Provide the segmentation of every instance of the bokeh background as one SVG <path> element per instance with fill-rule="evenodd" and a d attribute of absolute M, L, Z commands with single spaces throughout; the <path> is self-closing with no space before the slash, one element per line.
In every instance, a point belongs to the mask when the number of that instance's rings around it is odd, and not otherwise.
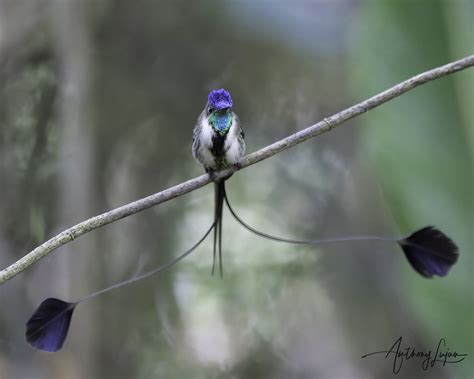
<path fill-rule="evenodd" d="M 362 354 L 389 348 L 400 335 L 404 345 L 426 350 L 434 349 L 444 336 L 451 351 L 470 354 L 461 364 L 422 370 L 420 361 L 405 362 L 398 378 L 469 378 L 474 373 L 473 228 L 474 71 L 468 70 L 425 85 L 327 133 L 235 174 L 228 182 L 228 195 L 243 218 L 263 231 L 289 237 L 310 239 L 350 234 L 404 235 L 432 223 L 450 235 L 460 247 L 461 259 L 446 278 L 426 280 L 413 271 L 397 247 L 383 242 L 341 243 L 316 247 L 290 246 L 263 240 L 245 231 L 226 212 L 224 222 L 224 279 L 210 275 L 212 256 L 211 239 L 175 268 L 145 281 L 81 304 L 74 314 L 70 334 L 62 350 L 54 355 L 36 351 L 24 341 L 24 322 L 43 299 L 52 296 L 72 300 L 166 262 L 192 245 L 212 222 L 213 190 L 211 185 L 88 234 L 63 247 L 0 287 L 0 378 L 390 378 L 393 361 L 377 356 L 361 359 Z M 366 1 L 224 1 L 0 0 L 0 266 L 4 268 L 56 233 L 89 217 L 169 187 L 203 173 L 191 154 L 191 131 L 211 89 L 229 88 L 246 133 L 247 152 L 252 152 L 420 72 L 474 52 L 474 3 L 468 0 Z"/>

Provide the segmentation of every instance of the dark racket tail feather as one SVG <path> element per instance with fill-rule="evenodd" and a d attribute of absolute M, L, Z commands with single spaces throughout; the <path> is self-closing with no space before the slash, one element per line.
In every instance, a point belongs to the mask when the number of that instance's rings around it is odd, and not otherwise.
<path fill-rule="evenodd" d="M 430 278 L 435 275 L 440 276 L 446 276 L 451 268 L 457 261 L 459 255 L 458 248 L 454 242 L 442 232 L 432 226 L 427 226 L 415 232 L 406 238 L 398 241 L 398 242 L 411 266 L 423 277 Z"/>
<path fill-rule="evenodd" d="M 48 298 L 41 303 L 27 322 L 26 325 L 26 339 L 29 344 L 38 349 L 49 352 L 55 352 L 61 349 L 67 336 L 73 313 L 76 306 L 82 302 L 113 290 L 139 281 L 145 279 L 171 267 L 183 259 L 197 248 L 216 227 L 214 222 L 199 240 L 189 249 L 169 262 L 163 265 L 151 270 L 93 293 L 75 302 L 66 302 L 62 300 L 54 298 Z"/>
<path fill-rule="evenodd" d="M 216 251 L 218 252 L 219 266 L 219 270 L 221 278 L 223 277 L 222 252 L 222 226 L 223 208 L 225 192 L 225 178 L 215 183 L 215 204 L 214 225 L 215 223 L 214 232 L 213 258 L 212 273 L 213 276 L 215 270 L 216 256 Z"/>
<path fill-rule="evenodd" d="M 28 321 L 26 325 L 26 339 L 32 346 L 38 349 L 49 352 L 57 352 L 62 346 L 67 336 L 73 312 L 77 303 L 66 302 L 55 298 L 49 298 L 43 301 Z"/>
<path fill-rule="evenodd" d="M 232 215 L 244 228 L 261 237 L 279 242 L 294 244 L 313 245 L 328 243 L 367 240 L 378 240 L 398 243 L 413 269 L 425 278 L 430 278 L 435 275 L 440 276 L 446 276 L 451 268 L 457 261 L 459 255 L 458 248 L 454 242 L 442 232 L 432 226 L 425 227 L 413 233 L 409 236 L 401 239 L 397 238 L 368 235 L 362 236 L 352 236 L 331 238 L 315 240 L 299 240 L 283 238 L 262 232 L 249 225 L 244 221 L 237 214 L 230 203 L 224 188 L 224 199 L 229 210 Z"/>

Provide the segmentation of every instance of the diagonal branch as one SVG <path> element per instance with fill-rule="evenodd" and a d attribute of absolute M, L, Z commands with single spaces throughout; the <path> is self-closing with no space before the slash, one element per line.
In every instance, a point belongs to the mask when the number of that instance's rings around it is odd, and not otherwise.
<path fill-rule="evenodd" d="M 0 272 L 0 285 L 12 278 L 54 250 L 82 235 L 100 227 L 116 221 L 187 193 L 204 186 L 216 179 L 222 178 L 236 171 L 261 161 L 298 144 L 332 129 L 348 120 L 358 116 L 419 86 L 442 77 L 465 69 L 474 65 L 474 55 L 470 55 L 454 62 L 438 67 L 415 76 L 396 85 L 372 97 L 285 138 L 244 157 L 238 166 L 231 167 L 213 174 L 205 174 L 172 187 L 165 190 L 90 218 L 65 230 L 39 246 L 23 257 Z"/>

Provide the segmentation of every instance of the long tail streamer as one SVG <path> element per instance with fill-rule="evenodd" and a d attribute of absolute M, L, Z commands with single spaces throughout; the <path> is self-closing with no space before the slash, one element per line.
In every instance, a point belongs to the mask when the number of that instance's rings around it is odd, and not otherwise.
<path fill-rule="evenodd" d="M 185 252 L 166 264 L 158 267 L 154 269 L 93 293 L 75 302 L 68 302 L 55 298 L 48 298 L 43 301 L 35 311 L 26 324 L 26 338 L 28 343 L 38 349 L 49 352 L 55 352 L 61 349 L 67 336 L 73 313 L 78 304 L 108 292 L 147 278 L 156 274 L 173 266 L 190 254 L 201 244 L 216 226 L 215 221 L 198 242 Z"/>
<path fill-rule="evenodd" d="M 446 276 L 451 268 L 457 261 L 459 255 L 457 246 L 449 237 L 439 230 L 432 226 L 428 226 L 418 230 L 406 237 L 399 238 L 382 236 L 368 235 L 348 236 L 331 238 L 314 240 L 298 240 L 278 237 L 260 231 L 251 226 L 242 219 L 235 211 L 231 205 L 224 187 L 224 196 L 225 202 L 230 212 L 239 224 L 249 231 L 259 236 L 270 240 L 292 244 L 311 245 L 339 242 L 370 240 L 378 240 L 397 243 L 401 248 L 413 269 L 425 278 L 430 278 L 435 275 L 440 276 Z"/>

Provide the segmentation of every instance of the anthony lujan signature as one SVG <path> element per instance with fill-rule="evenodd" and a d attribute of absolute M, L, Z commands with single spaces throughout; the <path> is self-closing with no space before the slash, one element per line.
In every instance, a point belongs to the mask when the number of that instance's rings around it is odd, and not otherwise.
<path fill-rule="evenodd" d="M 392 370 L 394 374 L 398 374 L 405 360 L 416 359 L 421 359 L 421 368 L 426 371 L 429 367 L 433 368 L 437 362 L 444 366 L 449 363 L 458 363 L 464 360 L 467 356 L 467 354 L 452 351 L 447 347 L 445 338 L 440 339 L 435 350 L 430 350 L 426 351 L 418 350 L 412 347 L 406 347 L 402 346 L 402 337 L 399 337 L 391 347 L 389 350 L 379 351 L 363 355 L 361 358 L 365 358 L 377 354 L 385 354 L 384 358 L 387 359 L 392 355 L 393 361 L 393 365 Z"/>

